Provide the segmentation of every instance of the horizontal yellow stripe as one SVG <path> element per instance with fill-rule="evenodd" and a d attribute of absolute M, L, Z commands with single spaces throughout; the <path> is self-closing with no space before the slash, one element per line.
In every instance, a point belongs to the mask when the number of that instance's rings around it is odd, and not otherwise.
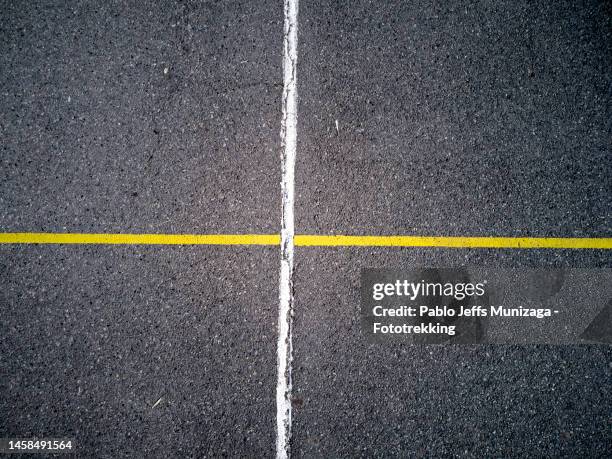
<path fill-rule="evenodd" d="M 369 246 L 392 247 L 439 247 L 462 248 L 538 248 L 561 249 L 612 249 L 612 238 L 542 238 L 520 237 L 447 237 L 425 236 L 358 236 L 336 235 L 296 235 L 293 242 L 297 246 Z M 247 234 L 243 235 L 221 234 L 206 234 L 202 235 L 186 234 L 95 234 L 73 233 L 0 233 L 0 244 L 122 244 L 145 245 L 280 245 L 280 235 L 270 234 Z"/>
<path fill-rule="evenodd" d="M 219 234 L 194 235 L 190 234 L 91 234 L 69 233 L 0 233 L 0 244 L 111 244 L 176 245 L 280 245 L 280 235 L 259 235 L 247 234 L 243 235 Z"/>
<path fill-rule="evenodd" d="M 531 248 L 576 249 L 612 249 L 612 238 L 542 238 L 520 237 L 447 237 L 425 236 L 354 236 L 338 235 L 332 236 L 310 235 L 296 235 L 294 242 L 296 246 L 373 246 L 396 247 L 440 247 L 463 248 Z"/>

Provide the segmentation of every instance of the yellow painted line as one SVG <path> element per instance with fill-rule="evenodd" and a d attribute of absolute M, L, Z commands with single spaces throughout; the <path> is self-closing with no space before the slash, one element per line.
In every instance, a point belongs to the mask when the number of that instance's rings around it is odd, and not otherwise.
<path fill-rule="evenodd" d="M 448 237 L 426 236 L 360 236 L 338 235 L 296 235 L 294 239 L 295 246 L 310 247 L 352 247 L 356 246 L 375 247 L 430 247 L 453 248 L 502 248 L 525 249 L 535 248 L 548 249 L 612 249 L 612 238 L 545 238 L 523 237 Z M 280 235 L 272 234 L 103 234 L 68 233 L 0 233 L 0 244 L 121 244 L 144 245 L 280 245 Z"/>
<path fill-rule="evenodd" d="M 523 249 L 534 248 L 565 249 L 612 249 L 612 238 L 544 238 L 522 237 L 448 237 L 426 236 L 362 236 L 330 235 L 326 236 L 316 235 L 296 235 L 294 242 L 296 246 L 357 246 L 406 247 L 439 247 L 462 248 L 519 248 Z"/>
<path fill-rule="evenodd" d="M 204 235 L 184 234 L 94 234 L 72 233 L 0 233 L 0 244 L 123 244 L 146 245 L 280 245 L 280 235 L 250 234 L 239 235 L 225 234 L 208 234 Z"/>

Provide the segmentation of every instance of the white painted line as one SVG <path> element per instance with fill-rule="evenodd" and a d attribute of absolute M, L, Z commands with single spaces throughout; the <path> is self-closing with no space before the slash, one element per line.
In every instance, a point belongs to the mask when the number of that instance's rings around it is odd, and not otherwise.
<path fill-rule="evenodd" d="M 281 137 L 283 148 L 281 156 L 282 164 L 282 180 L 281 185 L 282 197 L 281 255 L 277 356 L 277 386 L 276 391 L 277 423 L 276 454 L 278 459 L 288 458 L 290 454 L 291 420 L 291 400 L 292 382 L 291 378 L 292 350 L 293 283 L 294 229 L 294 176 L 297 135 L 297 32 L 298 0 L 284 0 L 284 36 L 283 65 L 284 85 L 282 101 L 282 114 Z"/>

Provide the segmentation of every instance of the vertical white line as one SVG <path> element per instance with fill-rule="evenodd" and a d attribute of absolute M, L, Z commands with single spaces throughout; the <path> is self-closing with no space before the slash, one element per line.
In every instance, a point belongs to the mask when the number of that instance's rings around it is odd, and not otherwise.
<path fill-rule="evenodd" d="M 296 72 L 297 58 L 297 32 L 298 0 L 284 0 L 284 30 L 283 63 L 284 86 L 282 101 L 282 114 L 281 137 L 283 149 L 281 156 L 282 164 L 282 180 L 281 185 L 282 197 L 281 256 L 279 300 L 277 363 L 278 369 L 276 394 L 277 420 L 276 454 L 278 459 L 288 458 L 290 454 L 291 420 L 291 399 L 292 381 L 291 377 L 292 349 L 293 284 L 292 286 L 294 246 L 294 176 L 297 135 L 297 76 Z"/>

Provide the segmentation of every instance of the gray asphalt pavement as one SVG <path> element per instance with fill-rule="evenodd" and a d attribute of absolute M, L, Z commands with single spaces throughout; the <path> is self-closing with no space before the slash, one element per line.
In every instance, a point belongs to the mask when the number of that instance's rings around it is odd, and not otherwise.
<path fill-rule="evenodd" d="M 301 248 L 296 252 L 294 350 L 294 453 L 296 457 L 607 457 L 612 443 L 610 426 L 612 354 L 609 346 L 407 345 L 401 342 L 369 343 L 361 324 L 359 288 L 361 267 L 390 267 L 407 270 L 419 266 L 570 266 L 609 267 L 612 259 L 603 253 L 495 250 L 341 248 Z"/>
<path fill-rule="evenodd" d="M 434 2 L 428 0 L 409 2 L 303 2 L 300 10 L 300 141 L 296 178 L 296 228 L 305 233 L 480 235 L 523 236 L 609 236 L 612 226 L 612 205 L 610 138 L 610 89 L 612 70 L 612 33 L 609 7 L 598 1 L 569 2 L 519 1 Z"/>
<path fill-rule="evenodd" d="M 610 130 L 611 39 L 610 8 L 603 2 L 354 2 L 302 2 L 300 15 L 300 144 L 296 174 L 296 225 L 300 232 L 310 234 L 513 236 L 609 236 L 612 225 Z M 400 343 L 368 344 L 360 325 L 359 277 L 361 268 L 456 267 L 460 266 L 611 267 L 612 258 L 606 252 L 591 251 L 337 248 L 299 248 L 296 254 L 296 276 L 294 453 L 299 457 L 601 457 L 612 455 L 612 384 L 612 353 L 607 346 L 407 346 Z"/>
<path fill-rule="evenodd" d="M 184 233 L 275 233 L 280 222 L 278 139 L 280 122 L 282 10 L 276 2 L 22 2 L 7 2 L 1 4 L 0 51 L 0 227 L 1 231 Z M 274 247 L 93 247 L 5 246 L 0 249 L 1 282 L 0 311 L 0 437 L 62 436 L 76 439 L 77 457 L 198 457 L 228 455 L 268 457 L 274 455 L 278 250 Z"/>
<path fill-rule="evenodd" d="M 278 140 L 282 83 L 282 9 L 274 2 L 143 2 L 2 2 L 0 102 L 2 109 L 2 144 L 0 220 L 2 231 L 167 232 L 223 233 L 276 232 L 280 220 Z"/>
<path fill-rule="evenodd" d="M 0 344 L 0 431 L 3 437 L 32 438 L 36 436 L 74 439 L 77 457 L 194 457 L 245 456 L 271 457 L 274 453 L 274 388 L 276 377 L 277 251 L 274 247 L 253 249 L 197 247 L 133 247 L 32 246 L 0 249 L 2 328 Z"/>
<path fill-rule="evenodd" d="M 297 234 L 610 237 L 612 233 L 611 142 L 612 10 L 608 1 L 570 1 L 356 2 L 300 2 L 298 78 L 299 101 L 295 220 Z M 283 2 L 107 1 L 0 2 L 0 232 L 46 232 L 279 234 L 281 218 L 281 126 Z M 277 324 L 280 252 L 278 247 L 0 245 L 0 437 L 73 437 L 80 457 L 274 457 Z M 470 266 L 611 268 L 610 250 L 509 250 L 297 247 L 295 254 L 295 294 L 292 454 L 297 457 L 604 457 L 612 456 L 612 349 L 608 346 L 408 346 L 397 343 L 369 344 L 360 328 L 359 269 Z"/>

